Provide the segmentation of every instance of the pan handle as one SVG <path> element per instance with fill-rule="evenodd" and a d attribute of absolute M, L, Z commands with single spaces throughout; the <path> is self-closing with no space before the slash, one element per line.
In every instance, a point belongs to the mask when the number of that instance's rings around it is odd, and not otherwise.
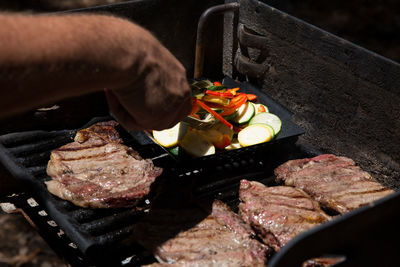
<path fill-rule="evenodd" d="M 198 24 L 197 33 L 195 58 L 194 75 L 194 79 L 202 77 L 203 73 L 204 63 L 204 51 L 205 43 L 204 36 L 206 25 L 209 19 L 212 15 L 217 14 L 223 13 L 231 11 L 235 11 L 239 9 L 240 5 L 237 1 L 232 3 L 217 5 L 209 8 L 203 12 L 199 20 Z"/>

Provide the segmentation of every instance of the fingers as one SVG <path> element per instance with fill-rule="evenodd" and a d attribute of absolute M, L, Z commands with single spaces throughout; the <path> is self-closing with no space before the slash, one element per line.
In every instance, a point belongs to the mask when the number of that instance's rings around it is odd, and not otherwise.
<path fill-rule="evenodd" d="M 118 122 L 126 129 L 132 131 L 136 131 L 148 129 L 157 130 L 161 130 L 173 127 L 177 123 L 190 113 L 191 107 L 191 101 L 189 100 L 183 102 L 181 106 L 174 110 L 170 111 L 170 114 L 160 114 L 157 116 L 145 116 L 138 119 L 131 115 L 120 102 L 114 92 L 110 90 L 105 90 L 105 93 L 109 107 L 113 115 Z"/>
<path fill-rule="evenodd" d="M 174 112 L 173 114 L 171 111 L 171 115 L 167 118 L 165 117 L 156 124 L 153 125 L 151 129 L 156 130 L 162 130 L 166 129 L 171 128 L 174 126 L 184 118 L 189 115 L 189 114 L 191 110 L 191 101 L 187 102 L 187 104 L 185 100 L 185 103 L 179 107 Z"/>
<path fill-rule="evenodd" d="M 173 127 L 177 123 L 189 114 L 191 110 L 191 96 L 190 87 L 187 81 L 186 70 L 181 64 L 170 52 L 154 39 L 146 39 L 147 45 L 144 51 L 147 57 L 140 57 L 140 69 L 135 68 L 132 74 L 137 76 L 135 80 L 122 88 L 113 88 L 113 91 L 106 91 L 106 96 L 111 110 L 116 118 L 121 124 L 125 128 L 129 130 L 142 130 L 147 129 L 160 130 Z"/>
<path fill-rule="evenodd" d="M 144 129 L 138 125 L 135 120 L 125 109 L 119 102 L 117 97 L 115 95 L 111 90 L 104 90 L 110 110 L 115 118 L 125 129 L 133 131 L 142 130 Z"/>

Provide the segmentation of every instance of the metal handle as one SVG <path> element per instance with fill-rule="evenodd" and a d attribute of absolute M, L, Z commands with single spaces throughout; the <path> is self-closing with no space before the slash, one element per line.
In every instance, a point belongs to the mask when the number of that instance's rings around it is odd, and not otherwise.
<path fill-rule="evenodd" d="M 224 4 L 211 7 L 204 11 L 201 16 L 198 23 L 197 33 L 196 48 L 195 60 L 194 73 L 194 78 L 198 78 L 202 77 L 203 73 L 204 63 L 204 51 L 205 43 L 203 38 L 205 31 L 205 27 L 210 16 L 215 14 L 224 13 L 230 11 L 234 11 L 238 9 L 240 5 L 238 2 L 233 2 L 235 3 Z"/>

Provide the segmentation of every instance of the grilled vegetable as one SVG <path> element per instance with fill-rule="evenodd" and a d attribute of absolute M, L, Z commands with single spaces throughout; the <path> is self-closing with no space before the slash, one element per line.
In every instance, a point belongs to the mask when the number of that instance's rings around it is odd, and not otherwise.
<path fill-rule="evenodd" d="M 173 128 L 162 131 L 153 131 L 154 137 L 158 143 L 165 147 L 167 147 L 172 154 L 176 155 L 183 150 L 192 155 L 198 157 L 214 154 L 216 149 L 223 150 L 229 150 L 270 141 L 281 130 L 282 124 L 280 118 L 273 114 L 270 114 L 267 106 L 254 102 L 258 99 L 257 95 L 240 92 L 240 88 L 228 88 L 219 82 L 211 82 L 207 80 L 196 81 L 191 85 L 193 96 L 191 116 L 205 121 L 209 115 L 220 121 L 209 129 L 198 130 L 190 127 L 187 131 L 180 131 Z M 176 135 L 181 132 L 181 137 Z"/>
<path fill-rule="evenodd" d="M 215 147 L 219 149 L 223 149 L 227 146 L 231 144 L 231 142 L 234 133 L 232 129 L 229 128 L 225 125 L 221 123 L 218 123 L 211 128 L 206 130 L 197 130 L 197 133 L 201 135 L 202 137 L 212 143 Z"/>
<path fill-rule="evenodd" d="M 211 128 L 214 129 L 222 133 L 223 134 L 228 136 L 230 140 L 232 140 L 234 133 L 234 131 L 232 129 L 221 123 L 219 123 L 215 125 Z"/>
<path fill-rule="evenodd" d="M 221 85 L 214 85 L 206 88 L 208 89 L 206 90 L 217 91 L 222 90 L 226 88 L 225 86 Z"/>
<path fill-rule="evenodd" d="M 238 136 L 238 140 L 241 146 L 244 147 L 253 145 L 270 141 L 273 137 L 273 132 L 269 126 L 262 124 L 254 124 L 245 128 L 241 131 L 239 132 Z"/>
<path fill-rule="evenodd" d="M 255 108 L 255 113 L 256 115 L 263 112 L 269 112 L 269 111 L 268 107 L 262 104 L 256 103 L 252 103 Z"/>
<path fill-rule="evenodd" d="M 172 148 L 168 151 L 173 155 L 176 156 L 179 156 L 180 151 L 180 147 L 178 146 L 176 146 Z"/>
<path fill-rule="evenodd" d="M 182 148 L 189 154 L 196 157 L 201 157 L 203 156 L 215 154 L 215 149 L 214 145 L 196 132 L 196 131 L 192 130 L 188 130 L 182 139 L 179 143 Z"/>
<path fill-rule="evenodd" d="M 237 138 L 236 138 L 232 139 L 232 140 L 230 145 L 225 147 L 226 150 L 231 150 L 241 148 L 241 146 Z"/>
<path fill-rule="evenodd" d="M 249 101 L 253 101 L 257 99 L 257 96 L 253 94 L 247 94 L 247 98 Z"/>
<path fill-rule="evenodd" d="M 177 145 L 178 144 L 179 134 L 179 130 L 181 126 L 181 123 L 177 123 L 174 127 L 160 131 L 157 131 L 153 130 L 153 136 L 156 141 L 161 145 L 167 148 L 169 148 Z"/>
<path fill-rule="evenodd" d="M 238 114 L 237 110 L 235 110 L 232 114 L 225 116 L 224 115 L 224 119 L 228 121 L 232 121 Z"/>
<path fill-rule="evenodd" d="M 274 132 L 275 136 L 276 135 L 280 132 L 282 124 L 282 123 L 279 117 L 271 113 L 269 113 L 263 112 L 256 115 L 254 117 L 249 123 L 249 125 L 258 124 L 265 124 L 269 125 L 273 128 Z"/>
<path fill-rule="evenodd" d="M 234 127 L 220 115 L 213 110 L 208 106 L 206 104 L 199 100 L 196 100 L 196 103 L 211 114 L 217 119 L 219 120 L 228 127 L 232 129 Z"/>
<path fill-rule="evenodd" d="M 203 101 L 208 102 L 219 104 L 224 106 L 229 104 L 230 100 L 229 99 L 222 96 L 210 95 L 207 94 L 202 97 L 202 99 Z"/>
<path fill-rule="evenodd" d="M 246 102 L 246 103 L 240 106 L 237 111 L 238 113 L 238 115 L 232 120 L 233 122 L 241 125 L 244 124 L 248 123 L 253 117 L 255 113 L 255 110 L 253 104 L 250 102 Z"/>

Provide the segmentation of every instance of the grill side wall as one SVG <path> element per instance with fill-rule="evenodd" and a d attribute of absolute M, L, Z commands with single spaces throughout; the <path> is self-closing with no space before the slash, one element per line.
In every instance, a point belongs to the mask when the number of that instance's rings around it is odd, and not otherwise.
<path fill-rule="evenodd" d="M 353 159 L 382 183 L 396 189 L 400 188 L 400 156 L 398 152 L 400 148 L 400 105 L 400 68 L 399 64 L 342 39 L 264 4 L 258 1 L 244 0 L 241 4 L 239 22 L 251 31 L 268 39 L 265 50 L 260 52 L 240 45 L 239 54 L 248 53 L 251 62 L 264 66 L 266 71 L 262 77 L 247 77 L 251 82 L 260 86 L 265 93 L 284 105 L 294 114 L 293 121 L 306 129 L 306 133 L 298 142 L 311 144 L 323 151 L 347 156 Z M 265 58 L 260 61 L 260 54 L 267 54 Z M 242 76 L 237 71 L 235 75 Z"/>

